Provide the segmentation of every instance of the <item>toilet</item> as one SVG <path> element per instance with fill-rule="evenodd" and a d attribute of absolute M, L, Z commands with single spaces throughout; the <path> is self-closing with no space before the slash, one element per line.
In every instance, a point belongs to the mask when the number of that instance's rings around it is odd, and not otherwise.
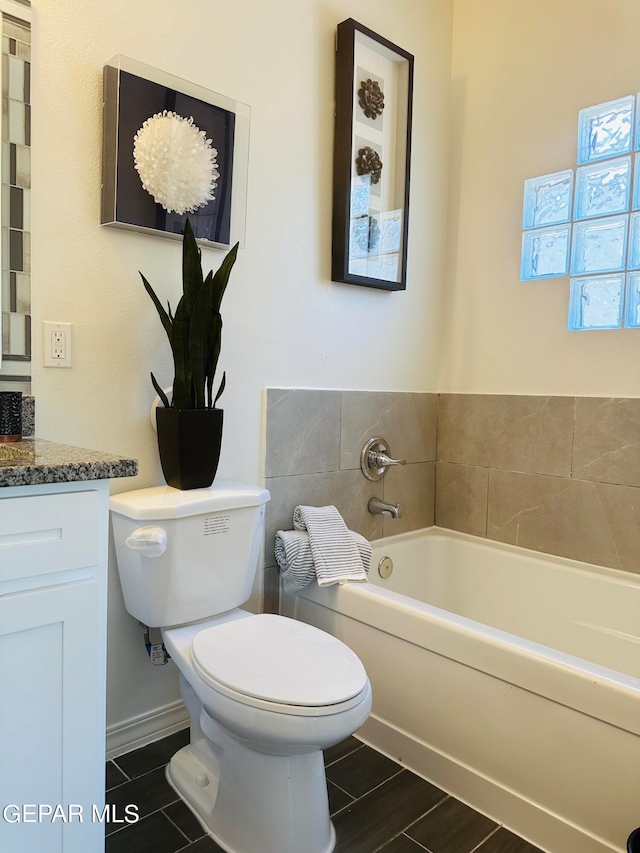
<path fill-rule="evenodd" d="M 371 709 L 371 687 L 364 667 L 355 653 L 339 640 L 312 626 L 279 615 L 250 613 L 239 608 L 249 598 L 260 557 L 267 490 L 234 482 L 215 482 L 210 488 L 184 491 L 162 486 L 119 494 L 109 499 L 119 573 L 127 611 L 147 626 L 161 628 L 165 647 L 179 670 L 182 697 L 190 715 L 190 744 L 176 753 L 167 767 L 167 779 L 219 846 L 230 853 L 330 853 L 336 841 L 330 820 L 322 750 L 348 737 L 366 721 Z"/>

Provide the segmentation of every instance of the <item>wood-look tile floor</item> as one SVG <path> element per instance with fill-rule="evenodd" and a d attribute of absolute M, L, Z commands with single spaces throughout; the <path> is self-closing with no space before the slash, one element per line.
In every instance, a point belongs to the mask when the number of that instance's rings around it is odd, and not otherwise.
<path fill-rule="evenodd" d="M 325 752 L 330 808 L 337 835 L 336 853 L 497 853 L 541 853 L 540 850 L 354 738 L 351 737 Z M 189 809 L 180 801 L 165 779 L 164 768 L 171 756 L 188 741 L 188 728 L 164 739 L 108 762 L 106 768 L 107 802 L 116 805 L 118 815 L 122 815 L 125 804 L 137 804 L 141 820 L 134 824 L 107 827 L 106 853 L 204 853 L 222 850 L 204 831 Z"/>

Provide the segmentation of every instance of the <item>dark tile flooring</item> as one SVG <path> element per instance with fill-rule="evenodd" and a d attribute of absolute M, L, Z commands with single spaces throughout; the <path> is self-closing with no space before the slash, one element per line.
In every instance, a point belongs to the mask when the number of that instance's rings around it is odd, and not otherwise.
<path fill-rule="evenodd" d="M 337 834 L 336 853 L 448 853 L 542 853 L 538 849 L 351 736 L 325 752 L 325 759 L 331 815 Z M 188 742 L 188 728 L 164 739 L 108 762 L 106 768 L 107 802 L 116 806 L 116 814 L 122 817 L 125 804 L 137 804 L 141 820 L 134 824 L 107 827 L 106 853 L 203 853 L 222 850 L 204 831 L 189 809 L 180 801 L 165 779 L 164 766 L 174 753 Z"/>

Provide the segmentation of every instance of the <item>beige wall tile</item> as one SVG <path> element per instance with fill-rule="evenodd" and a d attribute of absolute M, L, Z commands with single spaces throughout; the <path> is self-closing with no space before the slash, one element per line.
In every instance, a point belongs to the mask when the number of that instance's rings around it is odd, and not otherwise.
<path fill-rule="evenodd" d="M 536 475 L 498 471 L 490 471 L 489 483 L 488 537 L 534 550 L 634 572 L 640 571 L 640 490 L 631 487 Z"/>
<path fill-rule="evenodd" d="M 452 463 L 438 462 L 436 466 L 435 521 L 438 526 L 480 536 L 486 536 L 488 469 Z"/>
<path fill-rule="evenodd" d="M 576 405 L 572 471 L 575 478 L 636 486 L 640 486 L 640 399 L 608 398 L 576 398 Z"/>
<path fill-rule="evenodd" d="M 383 536 L 389 536 L 434 525 L 435 462 L 423 462 L 390 468 L 383 479 L 383 499 L 390 503 L 399 503 L 403 511 L 400 519 L 383 516 Z"/>
<path fill-rule="evenodd" d="M 536 396 L 440 394 L 438 402 L 438 440 L 437 457 L 439 461 L 454 462 L 491 468 L 570 477 L 574 410 L 574 397 L 540 397 Z"/>
<path fill-rule="evenodd" d="M 607 565 L 640 574 L 640 488 L 614 484 L 596 483 L 595 487 L 603 518 L 602 525 L 610 537 L 615 549 L 615 557 Z"/>
<path fill-rule="evenodd" d="M 277 566 L 269 566 L 264 569 L 264 601 L 263 612 L 276 614 L 280 612 L 280 594 L 279 571 Z"/>
<path fill-rule="evenodd" d="M 410 463 L 431 461 L 435 460 L 436 428 L 436 395 L 424 393 L 353 391 L 343 391 L 342 396 L 342 416 L 340 466 L 343 470 L 359 468 L 361 450 L 366 441 L 373 436 L 381 436 L 389 442 L 392 456 L 406 459 Z"/>
<path fill-rule="evenodd" d="M 321 506 L 334 504 L 343 516 L 348 527 L 360 533 L 368 539 L 379 538 L 382 534 L 382 518 L 368 513 L 367 506 L 369 499 L 374 496 L 383 497 L 382 482 L 369 482 L 359 470 L 272 478 L 267 478 L 266 487 L 271 491 L 271 499 L 266 506 L 265 539 L 265 565 L 275 565 L 273 551 L 275 534 L 278 529 L 291 529 L 293 509 L 300 504 Z"/>
<path fill-rule="evenodd" d="M 366 441 L 372 436 L 381 436 L 388 438 L 385 434 L 387 413 L 394 395 L 390 393 L 362 391 L 342 391 L 342 402 L 340 465 L 343 470 L 359 468 L 361 450 Z M 391 445 L 394 452 L 397 450 Z"/>
<path fill-rule="evenodd" d="M 341 391 L 268 389 L 267 394 L 266 465 L 266 477 L 335 471 L 339 468 Z"/>

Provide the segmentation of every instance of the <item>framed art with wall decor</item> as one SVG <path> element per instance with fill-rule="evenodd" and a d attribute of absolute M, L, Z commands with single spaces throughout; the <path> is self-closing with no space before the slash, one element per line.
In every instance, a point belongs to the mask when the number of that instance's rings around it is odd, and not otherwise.
<path fill-rule="evenodd" d="M 414 56 L 351 18 L 339 24 L 337 30 L 335 144 L 334 151 L 332 280 L 395 291 L 406 289 L 406 273 L 409 208 L 410 162 Z"/>
<path fill-rule="evenodd" d="M 244 245 L 249 138 L 250 108 L 242 103 L 123 56 L 117 56 L 104 66 L 103 182 L 102 189 L 101 224 L 181 240 L 187 216 L 198 241 L 205 245 L 226 249 L 237 241 Z"/>

